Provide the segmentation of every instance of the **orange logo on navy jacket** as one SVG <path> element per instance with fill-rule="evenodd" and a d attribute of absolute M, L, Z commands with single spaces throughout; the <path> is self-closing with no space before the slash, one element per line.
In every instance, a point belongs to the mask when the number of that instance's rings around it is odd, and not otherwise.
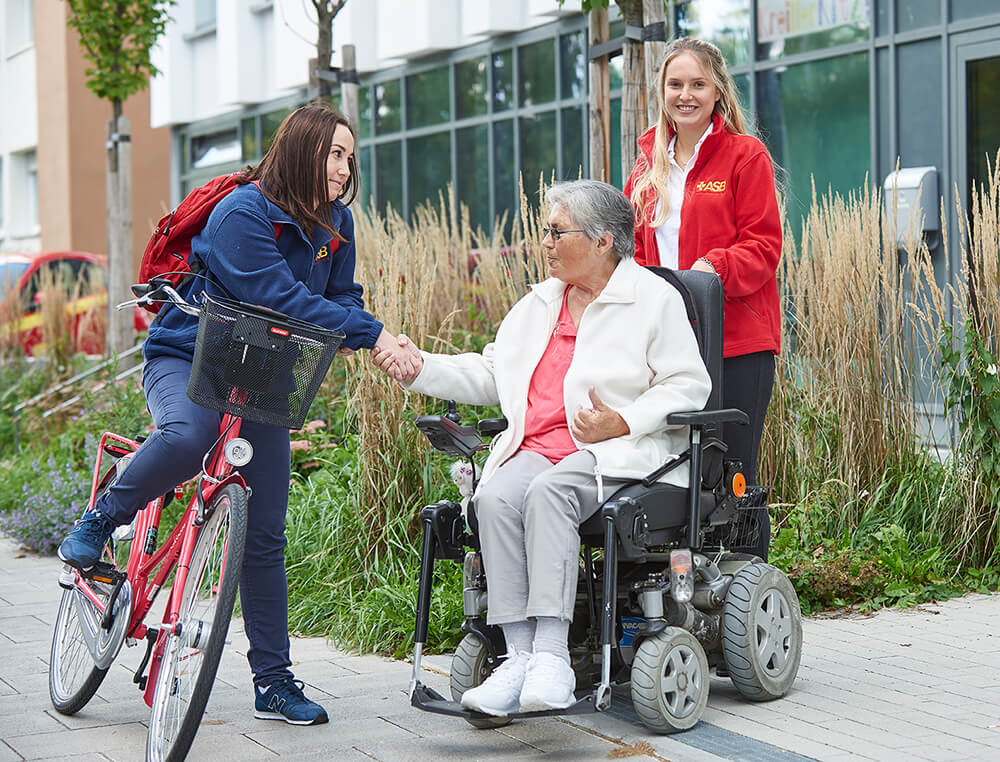
<path fill-rule="evenodd" d="M 325 258 L 329 255 L 329 250 L 328 245 L 323 245 L 316 255 L 315 260 L 316 262 Z"/>
<path fill-rule="evenodd" d="M 700 192 L 721 193 L 726 191 L 726 180 L 708 181 L 703 180 L 696 183 L 696 191 Z"/>

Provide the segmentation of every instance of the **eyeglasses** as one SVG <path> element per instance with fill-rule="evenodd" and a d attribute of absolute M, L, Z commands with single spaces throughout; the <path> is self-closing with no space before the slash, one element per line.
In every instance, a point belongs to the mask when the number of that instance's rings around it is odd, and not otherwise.
<path fill-rule="evenodd" d="M 554 241 L 558 242 L 562 235 L 569 233 L 585 233 L 588 231 L 582 230 L 563 230 L 553 227 L 542 227 L 543 237 L 546 236 L 551 235 Z"/>

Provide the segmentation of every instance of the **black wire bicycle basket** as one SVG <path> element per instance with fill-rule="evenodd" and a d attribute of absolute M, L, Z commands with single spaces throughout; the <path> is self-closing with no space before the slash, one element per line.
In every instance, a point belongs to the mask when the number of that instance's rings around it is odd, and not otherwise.
<path fill-rule="evenodd" d="M 195 402 L 210 409 L 239 416 L 246 420 L 294 430 L 302 426 L 311 404 L 345 335 L 265 308 L 206 294 L 203 298 L 192 371 L 186 394 Z"/>

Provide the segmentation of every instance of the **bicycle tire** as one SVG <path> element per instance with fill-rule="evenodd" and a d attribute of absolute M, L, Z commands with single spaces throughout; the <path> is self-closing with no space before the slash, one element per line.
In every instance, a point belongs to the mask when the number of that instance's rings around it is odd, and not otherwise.
<path fill-rule="evenodd" d="M 65 715 L 73 715 L 85 706 L 97 691 L 108 671 L 97 667 L 84 639 L 75 606 L 80 605 L 92 605 L 75 589 L 63 591 L 54 629 L 49 661 L 49 696 L 55 709 Z"/>
<path fill-rule="evenodd" d="M 185 758 L 199 727 L 216 675 L 231 617 L 242 567 L 247 521 L 247 493 L 239 484 L 229 484 L 214 495 L 208 507 L 211 512 L 197 539 L 181 600 L 179 612 L 180 633 L 167 636 L 163 643 L 163 653 L 153 697 L 146 756 L 148 762 L 179 762 Z"/>

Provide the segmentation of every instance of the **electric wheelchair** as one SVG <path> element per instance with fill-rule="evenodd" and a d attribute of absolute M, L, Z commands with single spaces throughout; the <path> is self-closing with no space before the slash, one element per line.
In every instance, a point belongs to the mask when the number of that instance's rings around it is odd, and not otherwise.
<path fill-rule="evenodd" d="M 746 486 L 740 461 L 728 459 L 719 432 L 723 423 L 747 423 L 745 412 L 719 409 L 722 397 L 722 291 L 720 279 L 708 273 L 650 268 L 673 284 L 682 295 L 714 388 L 704 410 L 668 415 L 665 424 L 690 426 L 689 449 L 642 479 L 617 491 L 580 528 L 582 556 L 576 606 L 568 640 L 577 679 L 576 703 L 565 709 L 493 717 L 467 709 L 459 704 L 463 692 L 481 683 L 501 661 L 506 648 L 501 628 L 485 624 L 487 588 L 476 530 L 474 500 L 466 518 L 459 503 L 444 501 L 422 508 L 423 545 L 415 628 L 411 704 L 423 710 L 462 717 L 477 728 L 499 727 L 518 717 L 583 714 L 610 708 L 613 687 L 630 683 L 634 710 L 648 728 L 665 734 L 694 727 L 707 704 L 711 668 L 729 676 L 739 693 L 750 701 L 778 699 L 790 690 L 798 671 L 802 643 L 800 606 L 793 586 L 780 570 L 741 550 L 755 544 L 756 511 L 765 505 L 766 489 Z M 427 635 L 434 563 L 441 559 L 463 564 L 464 637 L 457 649 L 451 665 L 451 702 L 420 681 L 421 656 Z M 448 415 L 419 417 L 416 424 L 438 451 L 471 460 L 485 440 L 506 428 L 505 419 L 482 420 L 475 426 L 463 426 L 452 402 Z M 684 488 L 655 481 L 684 462 L 690 462 L 690 483 Z"/>

